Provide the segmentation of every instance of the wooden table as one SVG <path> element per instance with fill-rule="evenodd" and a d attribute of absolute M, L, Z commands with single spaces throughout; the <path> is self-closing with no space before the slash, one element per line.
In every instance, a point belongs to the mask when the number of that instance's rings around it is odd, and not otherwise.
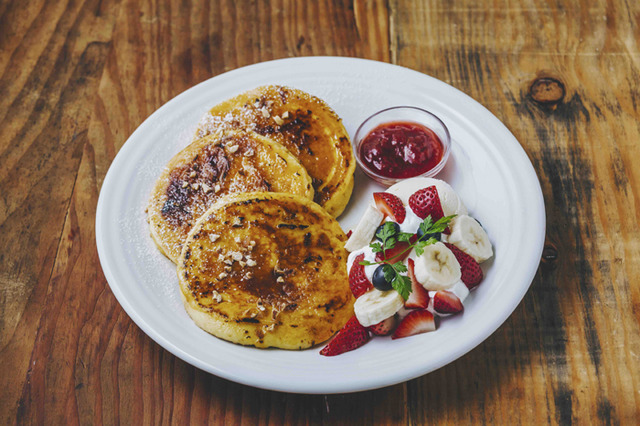
<path fill-rule="evenodd" d="M 0 1 L 0 368 L 0 423 L 216 423 L 220 424 L 341 423 L 503 423 L 638 423 L 640 415 L 640 191 L 640 3 L 632 1 L 406 1 L 232 2 L 102 0 L 72 1 Z M 95 210 L 100 187 L 112 159 L 135 128 L 158 107 L 190 86 L 228 70 L 265 60 L 304 55 L 355 56 L 398 64 L 432 75 L 471 95 L 501 119 L 524 146 L 540 178 L 547 206 L 548 242 L 541 267 L 526 297 L 506 323 L 480 346 L 453 363 L 426 376 L 388 388 L 354 394 L 315 396 L 270 392 L 236 384 L 195 369 L 158 346 L 131 321 L 114 298 L 100 268 L 94 237 Z"/>

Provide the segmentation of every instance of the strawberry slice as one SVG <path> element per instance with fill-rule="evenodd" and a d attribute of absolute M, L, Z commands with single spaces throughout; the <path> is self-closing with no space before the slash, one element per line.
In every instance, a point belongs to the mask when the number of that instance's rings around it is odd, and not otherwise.
<path fill-rule="evenodd" d="M 333 356 L 353 350 L 365 344 L 370 338 L 370 336 L 366 328 L 362 326 L 354 315 L 349 320 L 346 324 L 336 335 L 320 352 L 321 355 L 328 356 Z"/>
<path fill-rule="evenodd" d="M 414 271 L 415 263 L 413 259 L 408 259 L 408 276 L 411 280 L 412 290 L 408 298 L 405 303 L 405 307 L 411 309 L 423 309 L 427 307 L 430 299 L 428 292 L 416 279 Z"/>
<path fill-rule="evenodd" d="M 378 192 L 373 194 L 374 199 L 377 209 L 384 214 L 389 217 L 395 222 L 400 224 L 404 222 L 406 215 L 405 207 L 399 197 L 390 193 L 382 192 Z"/>
<path fill-rule="evenodd" d="M 353 233 L 353 230 L 349 230 L 346 235 L 347 239 L 350 238 Z"/>
<path fill-rule="evenodd" d="M 444 314 L 453 314 L 461 312 L 463 309 L 462 303 L 458 297 L 454 294 L 448 291 L 442 290 L 437 291 L 434 297 L 434 310 L 439 313 Z"/>
<path fill-rule="evenodd" d="M 435 318 L 432 313 L 426 310 L 414 310 L 409 313 L 400 323 L 392 336 L 392 339 L 396 339 L 436 330 Z"/>
<path fill-rule="evenodd" d="M 368 279 L 365 274 L 364 270 L 364 266 L 359 263 L 364 260 L 365 254 L 361 254 L 356 256 L 349 272 L 349 285 L 353 295 L 357 298 L 366 292 L 373 287 L 372 283 Z"/>
<path fill-rule="evenodd" d="M 433 222 L 434 223 L 444 216 L 439 196 L 435 185 L 421 189 L 416 192 L 409 197 L 408 205 L 417 216 L 423 219 L 430 215 Z"/>
<path fill-rule="evenodd" d="M 383 252 L 377 252 L 375 258 L 377 262 L 381 262 L 384 260 L 388 260 L 394 263 L 400 261 L 402 261 L 410 254 L 411 250 L 407 250 L 411 244 L 415 243 L 418 237 L 414 234 L 410 239 L 410 243 L 403 241 L 397 241 L 392 249 L 387 249 Z"/>
<path fill-rule="evenodd" d="M 476 287 L 483 279 L 483 273 L 481 268 L 477 261 L 454 245 L 449 243 L 444 243 L 453 253 L 461 267 L 461 280 L 467 287 L 470 290 Z"/>
<path fill-rule="evenodd" d="M 368 326 L 368 330 L 372 333 L 379 336 L 385 336 L 391 334 L 394 330 L 397 324 L 397 320 L 396 315 L 394 315 L 376 324 L 369 327 Z"/>

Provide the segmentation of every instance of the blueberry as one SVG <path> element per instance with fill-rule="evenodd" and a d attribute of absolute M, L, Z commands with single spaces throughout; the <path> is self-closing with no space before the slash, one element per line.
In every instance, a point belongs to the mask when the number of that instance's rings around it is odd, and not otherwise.
<path fill-rule="evenodd" d="M 385 222 L 382 224 L 376 229 L 375 236 L 376 239 L 380 240 L 379 236 L 378 238 L 378 233 L 382 231 L 383 228 L 386 223 L 392 223 L 396 233 L 400 232 L 400 226 L 398 223 L 394 222 Z"/>
<path fill-rule="evenodd" d="M 425 241 L 432 237 L 439 241 L 441 241 L 441 233 L 436 233 L 426 234 L 428 235 L 424 238 L 422 238 L 423 234 L 423 232 L 421 228 L 419 227 L 416 233 L 417 237 L 423 241 Z"/>
<path fill-rule="evenodd" d="M 393 289 L 391 283 L 386 280 L 384 272 L 385 267 L 390 269 L 390 265 L 380 265 L 375 270 L 372 278 L 372 282 L 375 288 L 381 291 L 385 291 Z"/>

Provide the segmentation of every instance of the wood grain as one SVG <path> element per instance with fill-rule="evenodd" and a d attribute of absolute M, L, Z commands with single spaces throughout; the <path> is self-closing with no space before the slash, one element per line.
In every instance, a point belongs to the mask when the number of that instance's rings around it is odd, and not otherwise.
<path fill-rule="evenodd" d="M 433 423 L 569 424 L 574 423 L 635 424 L 640 417 L 640 230 L 640 172 L 634 163 L 640 155 L 640 4 L 623 0 L 587 1 L 370 1 L 212 1 L 61 0 L 0 1 L 0 236 L 0 423 L 76 424 L 113 423 L 309 424 L 328 423 L 422 424 Z M 354 56 L 401 64 L 448 82 L 481 102 L 509 127 L 526 150 L 540 178 L 547 207 L 549 255 L 522 303 L 500 329 L 474 350 L 448 366 L 410 382 L 373 391 L 340 395 L 298 395 L 266 391 L 236 384 L 195 369 L 159 347 L 134 325 L 114 298 L 101 271 L 95 245 L 95 209 L 100 186 L 114 156 L 137 126 L 158 107 L 193 84 L 237 67 L 271 59 L 306 55 Z M 534 86 L 561 89 L 558 102 L 540 102 L 540 92 L 530 90 Z"/>

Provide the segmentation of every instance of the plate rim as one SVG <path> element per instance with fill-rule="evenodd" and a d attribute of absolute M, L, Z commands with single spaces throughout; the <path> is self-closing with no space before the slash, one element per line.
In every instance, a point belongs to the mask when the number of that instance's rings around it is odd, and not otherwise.
<path fill-rule="evenodd" d="M 538 237 L 533 251 L 537 253 L 539 259 L 542 253 L 546 231 L 546 218 L 544 200 L 539 180 L 532 163 L 518 140 L 502 122 L 484 106 L 460 90 L 436 78 L 402 66 L 361 58 L 324 56 L 313 56 L 278 59 L 249 65 L 222 73 L 201 82 L 178 94 L 147 117 L 125 141 L 111 163 L 103 180 L 96 209 L 95 233 L 99 259 L 103 272 L 112 292 L 124 310 L 142 331 L 159 345 L 184 361 L 200 369 L 235 382 L 263 389 L 286 392 L 312 394 L 345 393 L 369 390 L 389 386 L 422 376 L 454 361 L 475 348 L 495 332 L 511 315 L 519 305 L 532 283 L 539 266 L 539 261 L 535 265 L 529 264 L 526 271 L 528 285 L 522 285 L 514 296 L 510 309 L 505 309 L 489 327 L 485 326 L 479 334 L 451 357 L 438 363 L 427 369 L 407 371 L 403 374 L 364 379 L 350 385 L 337 388 L 328 384 L 310 386 L 298 383 L 297 386 L 280 382 L 258 381 L 217 368 L 210 364 L 206 364 L 161 335 L 138 311 L 130 302 L 121 290 L 119 285 L 113 284 L 116 280 L 109 261 L 104 241 L 107 230 L 103 227 L 104 221 L 106 197 L 109 191 L 113 191 L 115 171 L 126 156 L 135 146 L 129 142 L 136 139 L 154 117 L 213 80 L 220 80 L 236 74 L 240 75 L 264 68 L 276 67 L 293 62 L 353 63 L 366 64 L 376 67 L 395 69 L 414 74 L 416 78 L 429 80 L 431 84 L 440 85 L 447 90 L 460 96 L 467 102 L 490 116 L 494 125 L 513 142 L 510 147 L 519 156 L 518 160 L 525 165 L 526 170 L 521 171 L 530 180 L 536 183 L 534 190 L 529 196 L 534 198 L 536 207 L 532 212 L 537 221 Z"/>

